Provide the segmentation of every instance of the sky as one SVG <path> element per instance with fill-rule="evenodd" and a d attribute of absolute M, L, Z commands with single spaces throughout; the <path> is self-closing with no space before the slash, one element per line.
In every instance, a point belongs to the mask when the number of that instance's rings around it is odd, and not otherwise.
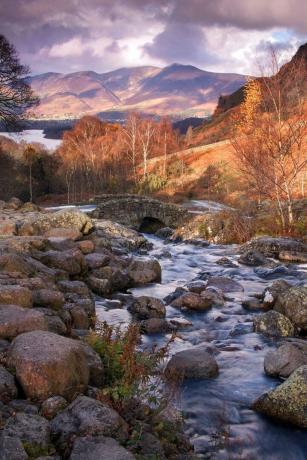
<path fill-rule="evenodd" d="M 123 67 L 150 65 L 162 67 L 174 63 L 190 64 L 206 70 L 218 72 L 233 72 L 254 75 L 258 74 L 259 64 L 267 55 L 269 46 L 273 45 L 279 51 L 281 60 L 288 60 L 295 52 L 298 46 L 307 41 L 307 0 L 0 0 L 0 33 L 6 36 L 17 48 L 22 62 L 30 66 L 32 74 L 48 72 L 59 72 L 66 73 L 84 70 L 93 70 L 100 73 Z"/>

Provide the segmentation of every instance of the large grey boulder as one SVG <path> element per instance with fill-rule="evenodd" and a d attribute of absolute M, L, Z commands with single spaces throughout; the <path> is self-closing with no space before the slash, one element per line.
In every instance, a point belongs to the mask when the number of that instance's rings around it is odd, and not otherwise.
<path fill-rule="evenodd" d="M 84 235 L 86 235 L 92 231 L 94 226 L 92 221 L 88 215 L 77 210 L 62 210 L 54 213 L 42 213 L 34 217 L 24 221 L 20 226 L 18 230 L 18 235 L 43 235 L 47 233 L 52 229 L 61 228 L 75 230 Z"/>
<path fill-rule="evenodd" d="M 276 419 L 296 425 L 300 427 L 307 428 L 307 366 L 305 365 L 295 370 L 286 381 L 274 389 L 262 395 L 254 402 L 252 407 L 256 410 Z"/>
<path fill-rule="evenodd" d="M 242 246 L 241 250 L 243 253 L 248 250 L 254 250 L 260 252 L 266 256 L 271 257 L 278 257 L 281 252 L 287 251 L 293 253 L 299 252 L 306 253 L 307 249 L 307 245 L 300 241 L 291 238 L 279 237 L 272 237 L 264 236 L 262 237 L 255 238 L 250 241 Z"/>
<path fill-rule="evenodd" d="M 78 396 L 71 404 L 54 418 L 51 423 L 52 434 L 60 444 L 68 442 L 76 436 L 97 436 L 101 435 L 114 437 L 120 440 L 127 440 L 128 432 L 128 426 L 121 416 L 110 407 L 97 400 L 84 396 Z"/>
<path fill-rule="evenodd" d="M 263 304 L 267 307 L 273 307 L 276 301 L 278 296 L 282 294 L 290 288 L 291 286 L 289 283 L 284 280 L 279 279 L 273 282 L 270 286 L 266 287 L 262 295 Z"/>
<path fill-rule="evenodd" d="M 134 258 L 131 262 L 128 268 L 128 275 L 133 285 L 141 285 L 149 283 L 157 282 L 161 282 L 161 275 L 162 271 L 158 260 L 154 259 L 148 259 Z"/>
<path fill-rule="evenodd" d="M 293 336 L 295 331 L 293 325 L 287 317 L 275 311 L 270 311 L 263 314 L 259 315 L 255 317 L 253 323 L 255 332 L 262 333 L 269 336 L 280 337 L 284 337 Z"/>
<path fill-rule="evenodd" d="M 57 269 L 63 270 L 70 275 L 77 275 L 81 273 L 85 270 L 87 266 L 85 261 L 85 257 L 79 249 L 72 249 L 64 251 L 50 251 L 43 253 L 40 259 L 42 263 L 50 267 Z"/>
<path fill-rule="evenodd" d="M 88 437 L 77 438 L 74 443 L 72 451 L 69 460 L 134 460 L 135 458 L 133 454 L 123 447 L 114 439 L 108 437 L 100 436 L 95 437 L 87 436 Z"/>
<path fill-rule="evenodd" d="M 146 320 L 152 318 L 164 318 L 166 314 L 166 310 L 163 302 L 159 299 L 152 297 L 146 296 L 142 296 L 137 298 L 132 304 L 128 306 L 128 310 L 136 319 L 141 320 Z"/>
<path fill-rule="evenodd" d="M 8 353 L 8 358 L 9 366 L 15 369 L 16 373 L 16 378 L 22 387 L 27 397 L 31 399 L 44 400 L 53 395 L 58 395 L 70 399 L 76 394 L 85 390 L 88 384 L 89 378 L 89 368 L 83 346 L 78 341 L 63 337 L 50 332 L 38 331 L 31 332 L 19 335 L 12 343 Z"/>
<path fill-rule="evenodd" d="M 19 306 L 15 305 L 0 305 L 0 338 L 12 339 L 18 335 L 23 333 L 32 331 L 37 330 L 47 330 L 47 321 L 42 313 L 33 309 L 23 308 Z"/>
<path fill-rule="evenodd" d="M 32 296 L 32 292 L 28 288 L 16 285 L 0 285 L 0 304 L 5 305 L 3 304 L 8 304 L 17 305 L 21 307 L 31 308 L 33 303 Z"/>
<path fill-rule="evenodd" d="M 274 308 L 275 310 L 283 314 L 290 319 L 293 324 L 304 331 L 307 331 L 307 287 L 303 286 L 294 286 L 289 289 L 278 296 Z"/>
<path fill-rule="evenodd" d="M 4 401 L 5 402 L 7 400 L 16 398 L 18 393 L 17 388 L 15 384 L 15 380 L 13 375 L 8 372 L 4 367 L 0 365 L 0 401 Z"/>
<path fill-rule="evenodd" d="M 179 376 L 185 379 L 205 379 L 217 376 L 218 372 L 218 365 L 213 355 L 204 348 L 198 347 L 193 348 L 181 351 L 172 356 L 166 367 L 166 374 L 168 377 Z"/>
<path fill-rule="evenodd" d="M 297 342 L 293 340 L 292 342 L 287 342 L 282 345 L 275 350 L 270 350 L 266 355 L 264 361 L 264 369 L 267 375 L 274 377 L 280 377 L 285 378 L 289 377 L 291 373 L 301 366 L 303 365 L 307 365 L 307 343 L 303 344 L 302 341 L 297 341 Z"/>

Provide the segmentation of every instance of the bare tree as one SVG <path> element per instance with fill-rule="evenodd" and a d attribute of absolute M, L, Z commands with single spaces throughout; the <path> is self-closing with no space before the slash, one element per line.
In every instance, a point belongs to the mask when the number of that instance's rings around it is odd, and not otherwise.
<path fill-rule="evenodd" d="M 39 100 L 34 94 L 30 86 L 25 80 L 29 73 L 29 68 L 20 64 L 18 56 L 14 46 L 10 44 L 4 36 L 0 34 L 0 123 L 6 127 L 16 127 L 17 123 L 23 119 L 30 108 L 38 104 Z"/>

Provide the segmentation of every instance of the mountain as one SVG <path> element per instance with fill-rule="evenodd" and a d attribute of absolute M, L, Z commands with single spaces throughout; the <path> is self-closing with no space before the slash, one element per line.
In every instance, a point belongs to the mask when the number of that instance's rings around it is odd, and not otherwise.
<path fill-rule="evenodd" d="M 149 113 L 178 115 L 181 111 L 188 115 L 205 116 L 213 112 L 220 94 L 229 94 L 243 85 L 246 79 L 245 75 L 208 72 L 189 65 L 173 64 L 162 69 L 151 66 L 118 69 L 110 72 L 101 74 L 91 71 L 86 71 L 64 74 L 51 72 L 31 77 L 27 80 L 40 98 L 40 104 L 35 112 L 37 117 L 56 118 L 79 117 L 85 114 L 94 114 L 108 110 L 138 110 Z"/>

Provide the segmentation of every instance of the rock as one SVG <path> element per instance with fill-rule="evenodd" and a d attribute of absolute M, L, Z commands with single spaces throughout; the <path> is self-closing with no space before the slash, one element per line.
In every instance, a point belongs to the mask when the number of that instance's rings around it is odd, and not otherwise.
<path fill-rule="evenodd" d="M 33 293 L 33 300 L 34 306 L 40 306 L 57 310 L 61 309 L 63 307 L 65 299 L 62 293 L 58 291 L 47 289 L 40 289 L 38 290 L 34 290 Z"/>
<path fill-rule="evenodd" d="M 295 370 L 286 381 L 274 389 L 259 397 L 253 404 L 253 409 L 263 413 L 268 416 L 272 417 L 284 422 L 293 424 L 303 428 L 307 428 L 307 366 L 305 365 Z"/>
<path fill-rule="evenodd" d="M 84 255 L 90 254 L 90 253 L 94 252 L 95 248 L 93 241 L 89 240 L 82 240 L 84 241 L 79 241 L 77 242 L 77 246 Z"/>
<path fill-rule="evenodd" d="M 17 231 L 16 227 L 16 223 L 13 221 L 7 220 L 3 220 L 5 221 L 0 222 L 0 236 L 11 236 L 16 235 Z"/>
<path fill-rule="evenodd" d="M 101 387 L 104 382 L 104 377 L 105 377 L 103 364 L 99 354 L 94 351 L 91 346 L 86 343 L 82 342 L 83 349 L 86 357 L 86 361 L 89 368 L 89 384 L 95 387 Z"/>
<path fill-rule="evenodd" d="M 269 262 L 267 258 L 260 252 L 254 250 L 250 250 L 245 252 L 239 257 L 238 262 L 245 265 L 250 266 L 255 266 L 264 265 L 268 263 Z"/>
<path fill-rule="evenodd" d="M 17 254 L 11 253 L 0 253 L 0 272 L 14 272 L 21 273 L 27 276 L 33 275 L 34 274 L 34 270 L 32 266 L 21 256 Z"/>
<path fill-rule="evenodd" d="M 128 306 L 128 310 L 136 319 L 141 320 L 146 320 L 152 318 L 164 318 L 166 314 L 164 303 L 160 300 L 156 298 L 152 297 L 144 296 L 136 298 L 134 302 Z"/>
<path fill-rule="evenodd" d="M 296 326 L 304 331 L 307 331 L 307 287 L 303 286 L 294 286 L 285 291 L 278 295 L 274 308 L 277 311 L 285 315 Z"/>
<path fill-rule="evenodd" d="M 86 235 L 93 230 L 93 223 L 88 215 L 77 210 L 73 210 L 62 210 L 57 212 L 40 214 L 22 223 L 18 231 L 18 235 L 44 235 L 52 229 L 67 229 L 77 231 L 84 235 Z"/>
<path fill-rule="evenodd" d="M 76 241 L 82 238 L 82 233 L 78 230 L 73 229 L 69 228 L 53 228 L 44 233 L 45 238 L 59 238 L 68 239 L 74 241 Z"/>
<path fill-rule="evenodd" d="M 66 408 L 68 404 L 66 400 L 66 399 L 61 396 L 52 396 L 44 401 L 42 404 L 41 408 L 41 412 L 42 416 L 48 419 L 52 419 L 60 412 Z"/>
<path fill-rule="evenodd" d="M 244 290 L 243 286 L 241 284 L 234 280 L 230 278 L 226 277 L 209 277 L 208 281 L 207 282 L 207 288 L 212 287 L 220 289 L 221 291 L 225 293 L 232 292 L 239 292 Z"/>
<path fill-rule="evenodd" d="M 8 400 L 16 398 L 18 393 L 17 388 L 15 384 L 15 380 L 12 374 L 9 373 L 4 367 L 0 365 L 0 401 L 5 402 Z"/>
<path fill-rule="evenodd" d="M 38 307 L 34 310 L 41 312 L 44 316 L 45 320 L 47 324 L 47 330 L 56 334 L 62 335 L 66 335 L 68 331 L 67 330 L 70 326 L 71 318 L 69 314 L 69 320 L 67 321 L 66 319 L 63 311 L 62 311 L 58 313 L 61 314 L 61 319 L 59 316 L 55 311 L 48 308 Z"/>
<path fill-rule="evenodd" d="M 2 434 L 0 438 L 0 460 L 28 460 L 28 456 L 26 452 L 20 439 L 15 437 L 7 436 Z"/>
<path fill-rule="evenodd" d="M 72 293 L 77 294 L 80 296 L 89 296 L 90 292 L 87 286 L 84 282 L 80 281 L 68 281 L 64 280 L 66 281 L 60 281 L 57 283 L 60 290 L 64 293 Z"/>
<path fill-rule="evenodd" d="M 218 366 L 214 357 L 205 349 L 198 347 L 193 348 L 181 351 L 172 356 L 166 368 L 166 375 L 170 377 L 178 375 L 186 379 L 205 379 L 217 376 L 218 372 Z"/>
<path fill-rule="evenodd" d="M 148 247 L 148 242 L 144 236 L 133 230 L 110 220 L 98 220 L 100 221 L 95 221 L 96 233 L 99 238 L 95 238 L 94 240 L 96 247 L 107 248 L 111 247 L 116 247 L 125 249 L 129 251 L 133 251 L 137 250 L 141 248 Z"/>
<path fill-rule="evenodd" d="M 197 281 L 192 281 L 186 285 L 186 288 L 191 292 L 197 293 L 199 294 L 206 289 L 206 287 L 207 283 L 205 281 L 201 280 L 195 280 Z"/>
<path fill-rule="evenodd" d="M 8 353 L 8 358 L 9 366 L 15 369 L 16 373 L 16 378 L 21 385 L 27 397 L 39 400 L 44 400 L 53 395 L 58 395 L 70 399 L 77 393 L 85 390 L 88 384 L 89 378 L 89 367 L 86 360 L 86 356 L 82 344 L 77 341 L 60 336 L 50 332 L 36 331 L 19 335 L 13 341 Z"/>
<path fill-rule="evenodd" d="M 226 267 L 230 268 L 234 268 L 238 266 L 228 258 L 226 257 L 222 257 L 216 261 L 216 264 Z"/>
<path fill-rule="evenodd" d="M 125 271 L 117 268 L 113 266 L 107 266 L 93 271 L 93 275 L 99 278 L 106 279 L 108 280 L 113 291 L 119 290 L 123 290 L 127 289 L 130 285 L 130 280 Z"/>
<path fill-rule="evenodd" d="M 173 301 L 172 300 L 171 306 L 179 308 L 185 308 L 198 311 L 203 311 L 207 310 L 212 307 L 213 303 L 213 299 L 215 298 L 215 294 L 207 291 L 205 296 L 196 293 L 192 292 L 185 293 Z"/>
<path fill-rule="evenodd" d="M 3 429 L 2 436 L 5 437 L 17 438 L 22 442 L 26 451 L 35 448 L 38 450 L 38 448 L 45 449 L 50 446 L 50 429 L 49 422 L 44 418 L 38 415 L 28 414 L 20 412 L 9 418 Z"/>
<path fill-rule="evenodd" d="M 23 203 L 20 199 L 16 197 L 13 197 L 6 203 L 4 208 L 7 209 L 13 210 L 17 210 L 22 207 Z"/>
<path fill-rule="evenodd" d="M 87 283 L 90 289 L 95 293 L 101 296 L 104 296 L 110 294 L 112 290 L 111 285 L 108 279 L 100 279 L 96 277 L 91 275 L 86 280 Z"/>
<path fill-rule="evenodd" d="M 254 298 L 252 299 L 248 299 L 242 302 L 242 305 L 244 309 L 251 311 L 256 311 L 265 310 L 268 308 L 258 299 Z"/>
<path fill-rule="evenodd" d="M 70 249 L 72 250 L 61 251 L 63 252 L 55 251 L 49 251 L 43 254 L 41 258 L 41 262 L 53 268 L 60 269 L 66 271 L 70 275 L 77 275 L 83 272 L 86 268 L 86 264 L 85 259 L 83 255 L 79 249 Z"/>
<path fill-rule="evenodd" d="M 41 211 L 41 208 L 35 204 L 31 202 L 26 202 L 21 206 L 20 211 L 23 212 L 37 212 Z"/>
<path fill-rule="evenodd" d="M 149 283 L 157 282 L 161 282 L 161 267 L 157 259 L 147 259 L 133 258 L 128 268 L 128 275 L 134 285 L 141 285 Z"/>
<path fill-rule="evenodd" d="M 93 253 L 86 255 L 85 258 L 87 264 L 90 269 L 94 270 L 102 267 L 106 265 L 110 262 L 110 256 L 106 254 L 100 253 Z"/>
<path fill-rule="evenodd" d="M 170 326 L 166 320 L 162 318 L 152 318 L 145 320 L 141 321 L 140 325 L 140 329 L 143 333 L 150 334 L 162 333 L 167 332 L 171 329 Z"/>
<path fill-rule="evenodd" d="M 281 294 L 286 291 L 292 286 L 284 280 L 275 280 L 269 287 L 265 288 L 264 293 L 263 291 L 262 298 L 263 302 L 266 307 L 273 307 L 274 304 L 279 294 Z"/>
<path fill-rule="evenodd" d="M 187 293 L 187 289 L 182 287 L 177 287 L 174 292 L 173 292 L 168 295 L 163 299 L 166 304 L 170 304 L 175 300 L 181 296 L 182 294 Z"/>
<path fill-rule="evenodd" d="M 97 400 L 84 396 L 78 396 L 71 404 L 54 418 L 51 422 L 51 428 L 53 437 L 57 439 L 60 445 L 68 442 L 76 436 L 110 436 L 122 440 L 126 440 L 128 436 L 128 426 L 124 420 L 113 409 Z"/>
<path fill-rule="evenodd" d="M 274 377 L 280 377 L 285 378 L 289 377 L 291 373 L 301 366 L 303 365 L 307 365 L 307 342 L 304 348 L 302 347 L 296 346 L 295 342 L 291 343 L 285 343 L 276 350 L 270 350 L 266 355 L 264 361 L 264 369 L 267 375 Z"/>
<path fill-rule="evenodd" d="M 23 308 L 15 305 L 0 305 L 0 338 L 12 339 L 18 335 L 23 333 L 32 331 L 37 330 L 47 330 L 47 323 L 44 316 L 41 312 L 30 309 Z"/>
<path fill-rule="evenodd" d="M 190 321 L 184 318 L 170 318 L 169 321 L 169 323 L 173 330 L 174 329 L 183 329 L 192 326 L 193 323 Z"/>
<path fill-rule="evenodd" d="M 134 460 L 135 458 L 130 452 L 123 447 L 114 439 L 108 437 L 100 436 L 95 437 L 88 436 L 81 438 L 77 438 L 74 443 L 72 451 L 69 460 L 129 460 Z"/>
<path fill-rule="evenodd" d="M 66 304 L 65 307 L 66 310 L 69 311 L 72 321 L 72 327 L 76 329 L 88 329 L 89 327 L 89 319 L 87 314 L 83 308 L 81 306 L 73 304 Z"/>
<path fill-rule="evenodd" d="M 294 335 L 294 327 L 287 317 L 275 311 L 269 311 L 254 318 L 254 331 L 257 332 L 264 333 L 265 335 L 279 337 L 286 337 Z"/>
<path fill-rule="evenodd" d="M 264 236 L 264 237 L 255 238 L 241 247 L 241 253 L 250 250 L 254 250 L 260 252 L 268 257 L 278 257 L 281 252 L 287 251 L 297 253 L 295 252 L 300 252 L 307 253 L 307 245 L 297 240 L 291 238 L 279 237 L 277 238 Z"/>
<path fill-rule="evenodd" d="M 156 236 L 162 239 L 166 239 L 171 237 L 173 235 L 174 231 L 174 230 L 169 227 L 165 227 L 161 228 L 155 232 L 155 236 Z"/>
<path fill-rule="evenodd" d="M 279 260 L 288 262 L 297 263 L 307 263 L 307 254 L 302 252 L 298 252 L 292 251 L 294 252 L 286 251 L 281 251 L 279 254 Z"/>
<path fill-rule="evenodd" d="M 22 412 L 28 414 L 35 415 L 39 415 L 38 412 L 38 407 L 34 404 L 26 400 L 18 399 L 10 402 L 9 405 L 13 410 L 15 412 Z"/>
<path fill-rule="evenodd" d="M 16 285 L 12 286 L 6 286 L 0 285 L 0 304 L 5 305 L 9 304 L 13 305 L 17 305 L 21 307 L 30 308 L 32 307 L 32 295 L 31 291 L 27 288 Z"/>

